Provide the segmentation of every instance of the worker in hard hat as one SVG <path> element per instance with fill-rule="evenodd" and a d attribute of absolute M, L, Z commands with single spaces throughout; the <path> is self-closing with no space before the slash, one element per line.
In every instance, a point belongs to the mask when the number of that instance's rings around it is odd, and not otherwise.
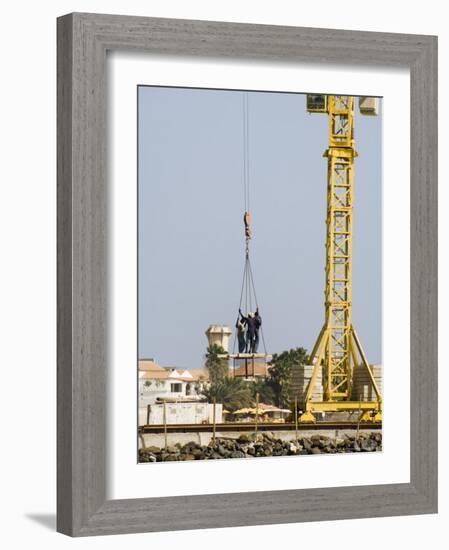
<path fill-rule="evenodd" d="M 257 353 L 259 344 L 259 331 L 262 324 L 262 319 L 259 312 L 259 309 L 257 308 L 254 316 L 255 324 L 255 333 L 253 349 L 253 353 Z"/>
<path fill-rule="evenodd" d="M 246 318 L 240 310 L 239 311 L 242 321 L 246 327 L 246 345 L 245 352 L 250 353 L 254 353 L 254 348 L 256 333 L 256 322 L 254 314 L 255 313 L 249 312 Z"/>
<path fill-rule="evenodd" d="M 238 342 L 238 347 L 239 353 L 241 353 L 245 352 L 246 344 L 245 328 L 245 324 L 243 320 L 239 317 L 238 316 L 236 323 L 236 327 Z"/>

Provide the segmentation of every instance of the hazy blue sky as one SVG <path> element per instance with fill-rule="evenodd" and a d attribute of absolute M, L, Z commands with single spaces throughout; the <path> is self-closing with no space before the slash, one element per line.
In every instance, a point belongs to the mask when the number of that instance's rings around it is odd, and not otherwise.
<path fill-rule="evenodd" d="M 202 366 L 207 342 L 205 331 L 210 324 L 227 324 L 233 329 L 237 314 L 244 262 L 244 236 L 242 218 L 244 210 L 243 175 L 242 91 L 139 87 L 139 357 L 154 357 L 160 364 L 191 368 Z M 324 320 L 324 287 L 326 192 L 326 159 L 322 155 L 327 145 L 327 115 L 306 113 L 304 94 L 250 92 L 249 97 L 250 169 L 251 210 L 253 238 L 251 244 L 252 265 L 268 352 L 278 352 L 297 346 L 311 348 Z M 356 147 L 360 156 L 355 161 L 355 193 L 353 257 L 353 321 L 371 363 L 381 362 L 381 117 L 363 117 L 357 111 L 355 126 Z"/>

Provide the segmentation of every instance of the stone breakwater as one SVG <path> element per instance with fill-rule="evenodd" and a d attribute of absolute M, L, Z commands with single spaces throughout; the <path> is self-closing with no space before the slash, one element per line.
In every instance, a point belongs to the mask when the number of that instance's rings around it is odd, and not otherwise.
<path fill-rule="evenodd" d="M 225 438 L 218 438 L 207 445 L 201 445 L 193 441 L 183 445 L 179 443 L 162 448 L 154 446 L 145 447 L 139 450 L 139 463 L 154 462 L 243 458 L 320 454 L 329 454 L 363 452 L 373 452 L 382 450 L 382 432 L 361 433 L 357 436 L 344 435 L 335 438 L 317 434 L 309 437 L 301 437 L 296 441 L 284 441 L 275 437 L 270 431 L 258 434 L 241 434 L 237 439 Z"/>

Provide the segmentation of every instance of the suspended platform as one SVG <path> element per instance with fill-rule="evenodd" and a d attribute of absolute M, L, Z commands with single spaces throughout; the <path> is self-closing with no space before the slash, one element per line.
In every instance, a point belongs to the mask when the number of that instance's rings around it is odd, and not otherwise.
<path fill-rule="evenodd" d="M 272 358 L 272 354 L 266 353 L 230 353 L 228 354 L 219 354 L 218 357 L 220 358 L 241 359 L 250 359 L 259 358 L 270 359 Z"/>
<path fill-rule="evenodd" d="M 224 359 L 232 359 L 232 374 L 234 377 L 249 378 L 266 378 L 268 374 L 270 362 L 272 358 L 272 354 L 266 353 L 231 353 L 227 354 L 221 354 L 217 356 Z"/>

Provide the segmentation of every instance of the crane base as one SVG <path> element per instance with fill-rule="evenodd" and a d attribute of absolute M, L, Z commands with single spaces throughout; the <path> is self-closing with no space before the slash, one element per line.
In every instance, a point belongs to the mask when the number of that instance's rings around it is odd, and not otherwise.
<path fill-rule="evenodd" d="M 310 411 L 307 411 L 300 415 L 299 420 L 300 423 L 314 423 L 316 422 L 316 418 L 315 417 Z"/>
<path fill-rule="evenodd" d="M 359 422 L 381 422 L 382 420 L 382 414 L 381 412 L 371 411 L 364 411 L 359 418 Z"/>
<path fill-rule="evenodd" d="M 359 422 L 381 422 L 382 420 L 381 402 L 375 401 L 363 401 L 359 402 L 353 401 L 308 401 L 304 407 L 304 411 L 299 418 L 299 422 L 316 422 L 316 419 L 313 413 L 324 412 L 355 412 L 360 411 L 361 414 L 359 418 Z"/>

